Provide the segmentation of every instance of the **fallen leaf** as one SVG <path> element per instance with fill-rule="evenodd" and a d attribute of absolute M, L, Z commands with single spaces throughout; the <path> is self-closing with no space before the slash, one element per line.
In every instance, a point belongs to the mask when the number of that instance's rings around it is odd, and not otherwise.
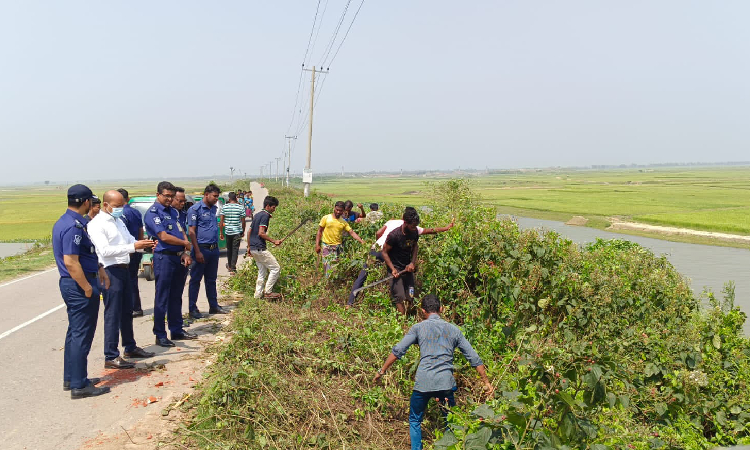
<path fill-rule="evenodd" d="M 150 396 L 148 399 L 148 404 L 154 403 L 157 402 L 157 398 L 153 396 Z"/>
<path fill-rule="evenodd" d="M 164 386 L 164 383 L 163 382 L 159 382 L 155 384 L 155 387 L 160 387 Z"/>

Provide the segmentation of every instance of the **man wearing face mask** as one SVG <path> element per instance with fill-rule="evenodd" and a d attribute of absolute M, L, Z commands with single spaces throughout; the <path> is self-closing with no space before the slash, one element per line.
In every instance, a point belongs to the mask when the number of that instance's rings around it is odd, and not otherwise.
<path fill-rule="evenodd" d="M 135 240 L 121 219 L 126 199 L 117 190 L 111 190 L 104 193 L 101 211 L 88 225 L 88 231 L 96 249 L 99 262 L 104 268 L 110 282 L 104 300 L 104 340 L 105 368 L 124 369 L 135 367 L 133 363 L 122 358 L 118 349 L 119 338 L 121 333 L 125 356 L 132 358 L 146 358 L 154 356 L 154 353 L 146 351 L 136 345 L 133 332 L 132 301 L 132 287 L 129 270 L 130 254 L 142 249 L 151 249 L 154 244 L 152 240 Z"/>
<path fill-rule="evenodd" d="M 102 395 L 110 391 L 110 387 L 95 387 L 102 379 L 87 377 L 87 358 L 94 337 L 99 307 L 99 292 L 97 276 L 104 277 L 104 270 L 98 268 L 97 259 L 94 247 L 87 234 L 83 220 L 83 215 L 87 214 L 91 206 L 91 199 L 95 196 L 88 187 L 79 184 L 70 187 L 67 192 L 68 208 L 55 224 L 52 230 L 52 238 L 53 252 L 60 277 L 59 284 L 61 294 L 65 303 L 68 317 L 68 327 L 65 340 L 64 353 L 64 375 L 63 390 L 70 391 L 72 399 Z"/>

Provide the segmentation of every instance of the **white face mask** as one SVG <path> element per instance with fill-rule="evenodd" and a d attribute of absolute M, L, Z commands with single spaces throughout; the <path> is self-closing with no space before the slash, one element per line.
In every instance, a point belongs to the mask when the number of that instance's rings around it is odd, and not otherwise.
<path fill-rule="evenodd" d="M 113 207 L 112 209 L 111 216 L 116 219 L 122 217 L 124 208 L 123 207 L 115 208 Z"/>

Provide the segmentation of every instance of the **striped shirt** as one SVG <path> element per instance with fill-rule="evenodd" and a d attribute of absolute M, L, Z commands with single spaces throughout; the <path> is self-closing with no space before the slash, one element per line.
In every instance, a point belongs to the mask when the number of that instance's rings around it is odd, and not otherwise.
<path fill-rule="evenodd" d="M 225 235 L 235 235 L 243 233 L 241 219 L 246 217 L 245 209 L 238 203 L 226 203 L 222 209 L 221 214 L 224 218 L 225 230 Z"/>

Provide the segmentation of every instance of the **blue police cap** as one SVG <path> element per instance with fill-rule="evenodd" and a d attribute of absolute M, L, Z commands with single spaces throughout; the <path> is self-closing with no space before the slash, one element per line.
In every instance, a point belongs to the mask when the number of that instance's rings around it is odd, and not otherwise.
<path fill-rule="evenodd" d="M 67 195 L 69 201 L 75 201 L 82 202 L 91 198 L 94 197 L 93 192 L 86 186 L 81 184 L 77 184 L 72 186 L 68 190 Z"/>

